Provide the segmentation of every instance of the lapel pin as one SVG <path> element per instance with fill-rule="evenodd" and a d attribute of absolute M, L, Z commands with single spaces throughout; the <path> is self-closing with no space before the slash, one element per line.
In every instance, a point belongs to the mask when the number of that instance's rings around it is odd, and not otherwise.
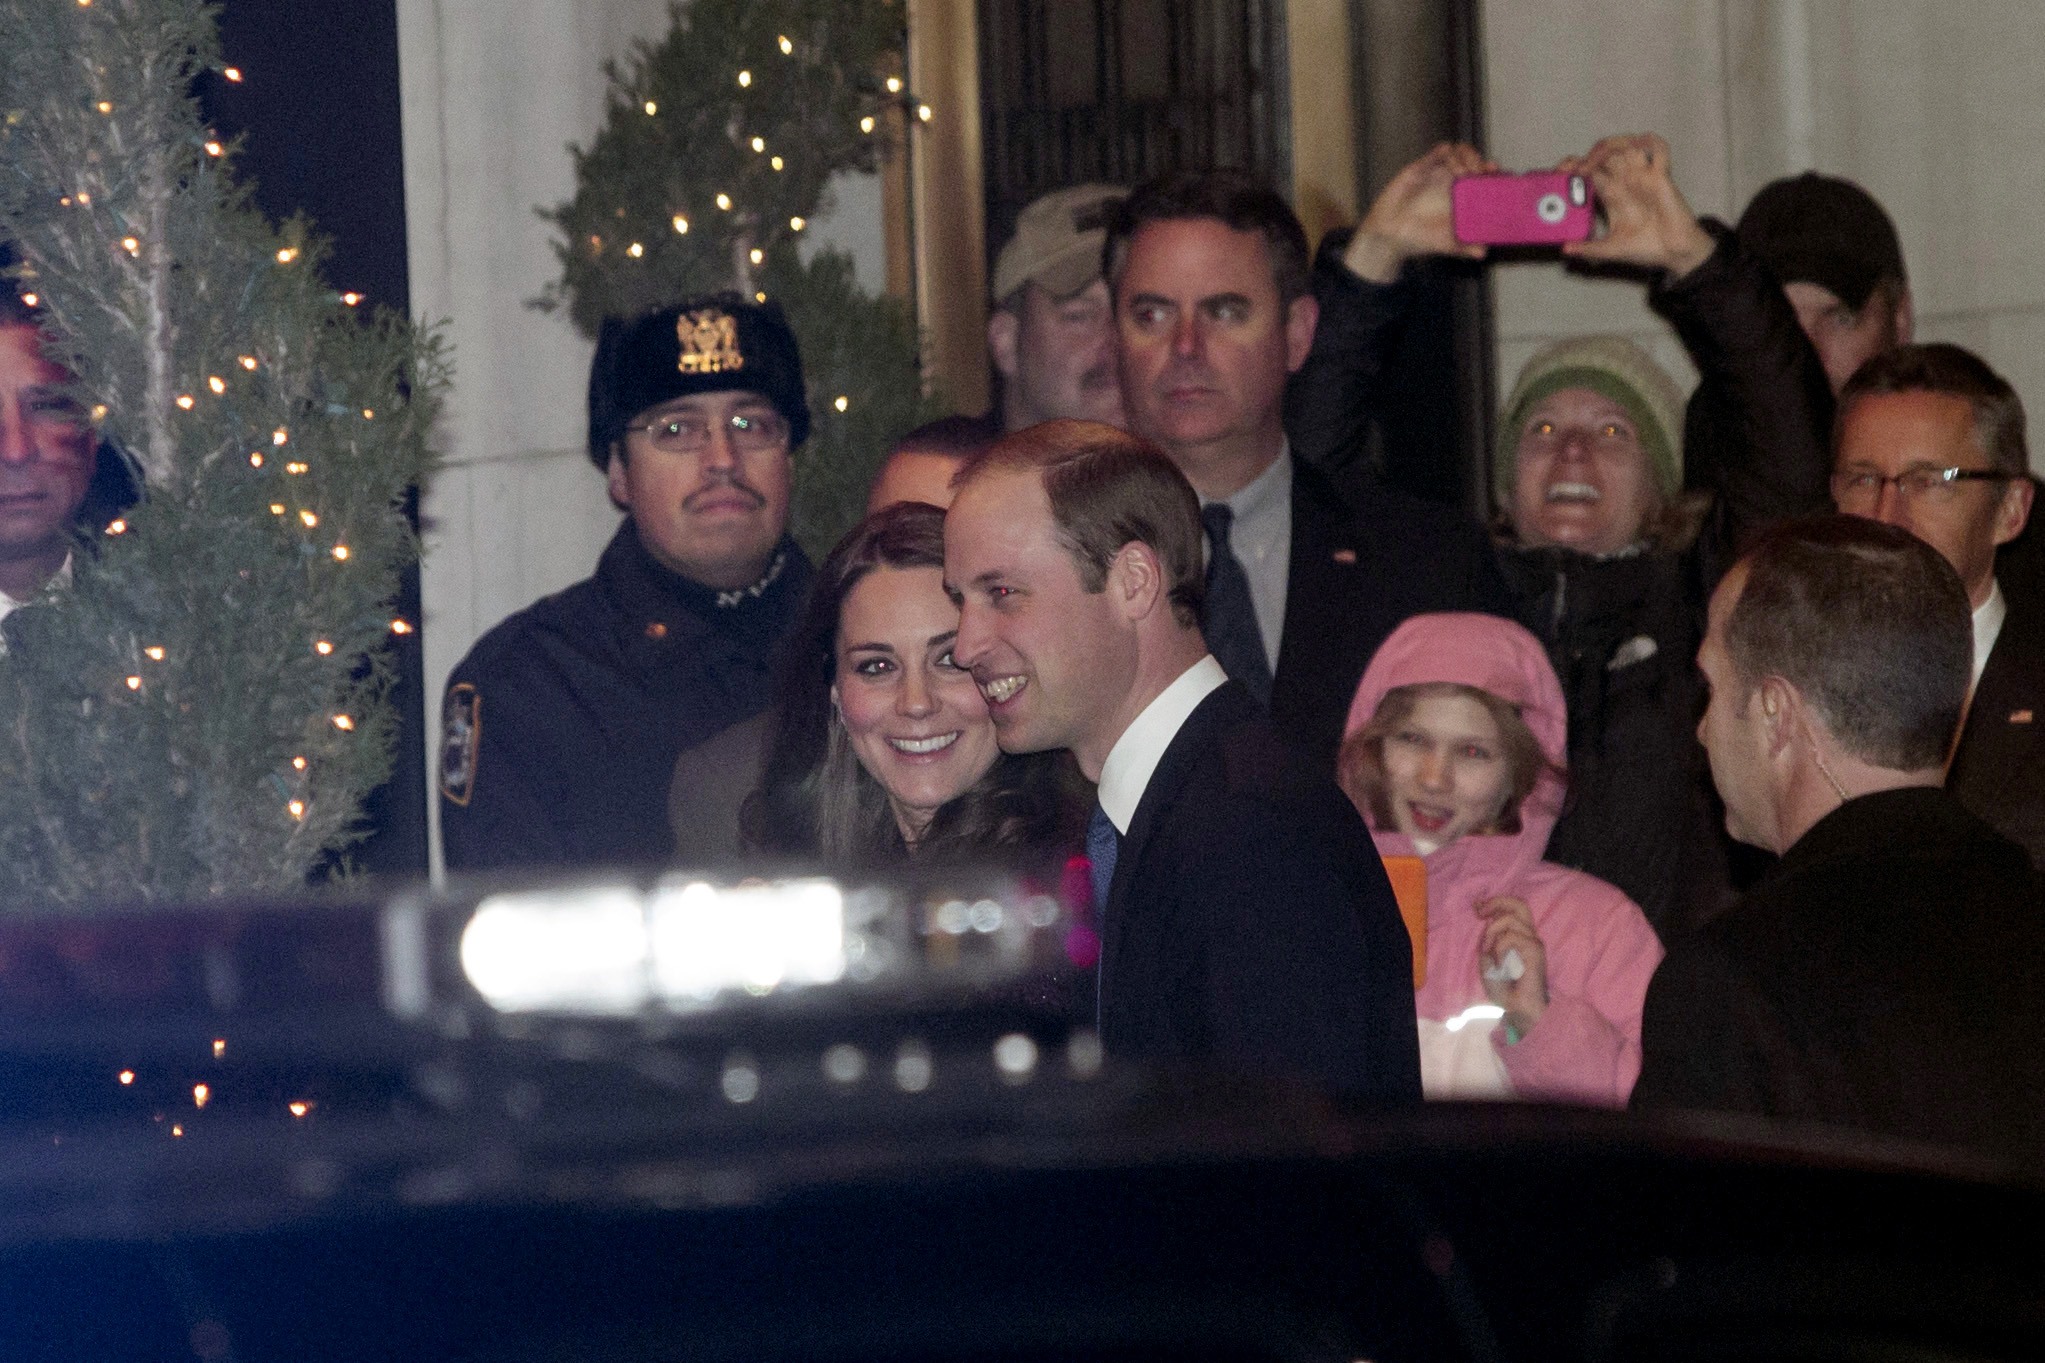
<path fill-rule="evenodd" d="M 2028 707 L 2011 712 L 2008 723 L 2015 724 L 2031 724 L 2034 719 L 2034 711 Z"/>
<path fill-rule="evenodd" d="M 1358 557 L 1355 549 L 1346 548 L 1333 551 L 1332 558 L 1334 563 L 1345 565 L 1353 565 L 1357 563 Z"/>

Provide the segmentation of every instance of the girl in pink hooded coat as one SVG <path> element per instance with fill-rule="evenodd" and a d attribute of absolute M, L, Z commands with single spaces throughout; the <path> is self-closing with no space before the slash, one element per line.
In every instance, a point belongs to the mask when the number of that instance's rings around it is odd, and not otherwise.
<path fill-rule="evenodd" d="M 1647 985 L 1663 953 L 1640 908 L 1606 881 L 1541 860 L 1563 793 L 1567 714 L 1558 682 L 1540 641 L 1515 622 L 1478 614 L 1432 614 L 1409 618 L 1385 642 L 1366 669 L 1348 716 L 1340 762 L 1342 783 L 1363 812 L 1382 856 L 1422 856 L 1426 865 L 1428 909 L 1425 983 L 1416 991 L 1424 1090 L 1429 1098 L 1534 1098 L 1623 1106 L 1639 1073 L 1642 1006 Z"/>

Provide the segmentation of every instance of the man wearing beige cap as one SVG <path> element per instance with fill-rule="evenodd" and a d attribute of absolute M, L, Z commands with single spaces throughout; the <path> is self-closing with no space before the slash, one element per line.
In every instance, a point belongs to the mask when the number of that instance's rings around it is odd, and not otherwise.
<path fill-rule="evenodd" d="M 1047 420 L 1073 418 L 1127 428 L 1114 350 L 1111 299 L 1101 271 L 1107 210 L 1126 195 L 1124 188 L 1088 183 L 1056 191 L 1034 200 L 1019 215 L 1014 233 L 998 255 L 992 282 L 994 309 L 988 323 L 989 351 L 1000 380 L 995 408 L 980 416 L 952 416 L 921 426 L 898 439 L 876 477 L 870 497 L 870 510 L 907 497 L 949 504 L 949 478 L 966 458 L 1006 434 Z"/>
<path fill-rule="evenodd" d="M 1015 232 L 998 256 L 991 289 L 997 307 L 987 326 L 992 362 L 1002 378 L 1000 409 L 1002 429 L 1008 433 L 1045 420 L 1075 417 L 1123 427 L 1125 422 L 1113 348 L 1112 309 L 1101 269 L 1106 209 L 1127 192 L 1114 186 L 1088 184 L 1057 191 L 1034 200 L 1019 216 Z"/>

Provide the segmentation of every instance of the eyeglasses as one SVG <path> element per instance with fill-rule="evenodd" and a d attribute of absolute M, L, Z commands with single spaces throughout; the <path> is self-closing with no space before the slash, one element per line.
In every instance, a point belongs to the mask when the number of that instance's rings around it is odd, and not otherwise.
<path fill-rule="evenodd" d="M 677 454 L 700 454 L 709 448 L 714 423 L 692 414 L 678 412 L 631 428 L 642 433 L 656 450 Z M 789 433 L 787 422 L 776 413 L 740 413 L 732 416 L 721 424 L 731 446 L 736 452 L 750 454 L 776 450 L 785 446 Z"/>
<path fill-rule="evenodd" d="M 1870 507 L 1878 503 L 1884 486 L 1894 484 L 1900 498 L 1906 501 L 1951 496 L 1960 483 L 1971 481 L 2008 481 L 2016 475 L 1999 470 L 1952 467 L 1940 468 L 1920 465 L 1911 467 L 1896 475 L 1886 476 L 1870 469 L 1846 469 L 1835 473 L 1829 481 L 1835 504 L 1841 508 Z"/>

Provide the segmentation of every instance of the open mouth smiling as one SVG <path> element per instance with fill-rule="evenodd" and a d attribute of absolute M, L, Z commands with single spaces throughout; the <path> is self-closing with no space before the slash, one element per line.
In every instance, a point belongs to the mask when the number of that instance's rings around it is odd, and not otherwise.
<path fill-rule="evenodd" d="M 961 731 L 955 730 L 946 733 L 919 738 L 901 738 L 891 737 L 886 740 L 894 750 L 906 756 L 916 757 L 933 755 L 950 747 L 961 737 Z"/>
<path fill-rule="evenodd" d="M 1594 504 L 1602 500 L 1602 492 L 1595 486 L 1584 482 L 1560 481 L 1549 485 L 1546 491 L 1546 501 L 1550 503 L 1585 504 Z"/>
<path fill-rule="evenodd" d="M 1027 684 L 1027 677 L 1011 675 L 997 678 L 980 684 L 979 688 L 990 705 L 1001 705 L 1013 699 Z"/>

